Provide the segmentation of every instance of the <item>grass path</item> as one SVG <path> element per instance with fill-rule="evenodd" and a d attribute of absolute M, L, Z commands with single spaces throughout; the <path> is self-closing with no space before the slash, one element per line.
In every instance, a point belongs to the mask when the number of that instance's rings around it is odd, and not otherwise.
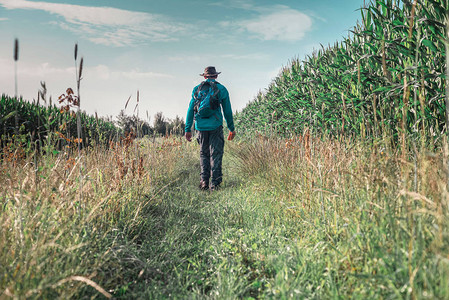
<path fill-rule="evenodd" d="M 195 154 L 178 165 L 178 180 L 165 190 L 159 202 L 153 204 L 148 212 L 147 232 L 139 249 L 139 256 L 145 263 L 144 274 L 124 292 L 123 297 L 169 298 L 254 299 L 265 298 L 336 299 L 355 298 L 381 299 L 426 298 L 440 298 L 449 295 L 449 266 L 440 262 L 441 252 L 431 227 L 434 221 L 427 215 L 417 213 L 412 222 L 403 211 L 404 203 L 393 200 L 398 194 L 394 183 L 376 192 L 375 177 L 358 182 L 371 163 L 382 172 L 390 172 L 395 179 L 394 168 L 387 161 L 384 169 L 375 160 L 366 158 L 355 150 L 353 158 L 343 152 L 340 158 L 335 150 L 329 150 L 336 162 L 357 159 L 356 163 L 344 165 L 345 169 L 358 174 L 358 178 L 345 171 L 334 170 L 335 162 L 323 162 L 320 168 L 305 177 L 294 157 L 283 157 L 282 153 L 269 155 L 269 166 L 254 159 L 258 171 L 253 172 L 237 164 L 234 148 L 227 150 L 224 161 L 224 181 L 222 190 L 213 193 L 200 191 L 197 187 L 199 167 Z M 315 181 L 315 191 L 309 194 L 303 191 L 309 177 Z M 324 149 L 314 159 L 317 165 L 327 156 Z M 324 171 L 329 163 L 328 178 L 322 178 L 320 172 Z"/>
<path fill-rule="evenodd" d="M 156 298 L 176 296 L 177 297 L 203 297 L 208 295 L 214 297 L 218 296 L 229 297 L 252 293 L 245 278 L 240 276 L 242 271 L 229 267 L 228 257 L 239 251 L 235 246 L 226 241 L 226 235 L 241 230 L 244 215 L 248 214 L 247 207 L 243 207 L 240 198 L 244 187 L 241 180 L 226 170 L 226 179 L 221 190 L 213 193 L 201 191 L 197 188 L 198 180 L 198 163 L 194 163 L 179 170 L 179 179 L 164 191 L 160 201 L 153 204 L 148 210 L 148 232 L 144 233 L 139 252 L 141 259 L 145 258 L 145 270 L 142 276 L 143 280 L 134 284 L 127 290 L 123 290 L 125 299 L 130 296 Z M 228 278 L 223 277 L 222 272 L 227 272 L 235 273 L 232 281 Z M 221 282 L 224 278 L 227 282 Z"/>
<path fill-rule="evenodd" d="M 9 187 L 0 193 L 0 247 L 0 298 L 12 295 L 16 298 L 78 298 L 111 296 L 121 299 L 354 299 L 447 299 L 449 294 L 449 264 L 447 258 L 449 231 L 447 179 L 442 167 L 445 161 L 441 152 L 429 157 L 425 153 L 417 157 L 415 177 L 412 164 L 405 164 L 396 153 L 377 153 L 375 146 L 315 140 L 309 154 L 300 143 L 286 145 L 283 140 L 249 141 L 227 144 L 224 160 L 224 182 L 221 190 L 212 193 L 199 190 L 199 151 L 196 144 L 174 139 L 162 139 L 158 142 L 142 141 L 140 148 L 130 147 L 93 151 L 85 156 L 86 179 L 83 202 L 79 202 L 79 185 L 66 170 L 71 160 L 62 155 L 51 155 L 42 158 L 38 178 L 31 162 L 24 166 L 2 165 L 0 183 Z M 143 174 L 139 175 L 135 149 L 144 157 Z"/>
<path fill-rule="evenodd" d="M 315 256 L 326 249 L 319 244 L 310 249 L 311 253 L 304 253 L 300 238 L 303 234 L 296 219 L 285 215 L 285 209 L 275 196 L 268 194 L 264 196 L 255 191 L 251 181 L 244 178 L 231 166 L 232 162 L 225 157 L 223 188 L 217 192 L 202 192 L 197 188 L 199 169 L 198 163 L 185 164 L 179 171 L 178 180 L 165 190 L 160 200 L 149 208 L 147 230 L 142 236 L 142 240 L 136 254 L 144 264 L 144 272 L 138 280 L 127 287 L 122 287 L 123 298 L 195 298 L 232 299 L 239 298 L 250 299 L 264 296 L 285 298 L 306 297 L 318 297 L 321 293 L 320 288 L 326 283 L 321 280 L 326 267 L 325 261 L 314 261 Z"/>
<path fill-rule="evenodd" d="M 261 254 L 260 247 L 270 247 L 263 252 L 278 251 L 278 246 L 284 238 L 282 230 L 273 228 L 277 213 L 270 210 L 268 205 L 255 199 L 245 182 L 230 166 L 229 160 L 225 159 L 223 188 L 219 192 L 200 191 L 198 188 L 199 164 L 193 159 L 178 167 L 178 179 L 165 189 L 157 201 L 152 204 L 145 213 L 148 217 L 138 238 L 129 243 L 127 247 L 128 255 L 143 266 L 140 274 L 127 275 L 138 279 L 128 285 L 117 288 L 117 295 L 121 295 L 125 298 L 137 298 L 144 297 L 157 299 L 169 297 L 218 298 L 257 297 L 263 289 L 265 277 L 271 277 L 270 270 L 264 270 L 263 260 L 268 253 Z M 134 272 L 139 269 L 133 266 Z"/>

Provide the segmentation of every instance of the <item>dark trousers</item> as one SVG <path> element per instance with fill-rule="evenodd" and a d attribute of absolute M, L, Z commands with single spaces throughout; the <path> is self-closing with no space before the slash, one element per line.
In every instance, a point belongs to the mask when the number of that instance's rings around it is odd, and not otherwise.
<path fill-rule="evenodd" d="M 211 131 L 199 131 L 198 141 L 200 145 L 201 180 L 208 183 L 210 178 L 212 185 L 217 186 L 222 182 L 222 161 L 224 150 L 224 142 L 223 127 L 221 126 L 216 129 Z"/>

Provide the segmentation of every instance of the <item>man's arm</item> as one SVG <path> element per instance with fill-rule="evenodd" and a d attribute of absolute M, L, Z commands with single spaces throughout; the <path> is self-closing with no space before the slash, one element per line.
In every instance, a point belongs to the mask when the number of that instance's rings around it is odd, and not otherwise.
<path fill-rule="evenodd" d="M 185 128 L 185 136 L 188 141 L 191 141 L 191 136 L 192 136 L 191 132 L 192 124 L 193 126 L 194 112 L 194 106 L 195 100 L 193 96 L 194 92 L 193 90 L 192 94 L 192 98 L 190 102 L 189 107 L 187 111 L 186 121 Z"/>
<path fill-rule="evenodd" d="M 194 110 L 195 98 L 194 100 L 195 87 L 192 92 L 192 97 L 190 102 L 189 107 L 187 111 L 186 121 L 185 128 L 185 132 L 191 132 L 192 124 L 193 126 L 194 114 Z"/>
<path fill-rule="evenodd" d="M 236 131 L 235 130 L 233 119 L 232 110 L 230 101 L 229 94 L 226 88 L 225 87 L 222 91 L 221 95 L 222 105 L 224 117 L 226 121 L 228 129 L 232 132 Z"/>

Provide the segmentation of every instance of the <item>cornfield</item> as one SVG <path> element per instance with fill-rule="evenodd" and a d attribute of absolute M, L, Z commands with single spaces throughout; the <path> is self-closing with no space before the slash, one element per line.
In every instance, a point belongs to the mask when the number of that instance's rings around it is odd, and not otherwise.
<path fill-rule="evenodd" d="M 446 54 L 445 41 L 449 4 L 448 0 L 415 0 L 411 1 L 389 0 L 378 0 L 361 9 L 361 22 L 354 27 L 349 36 L 342 41 L 316 51 L 304 60 L 294 59 L 273 81 L 264 93 L 259 93 L 253 101 L 236 116 L 238 128 L 287 135 L 293 133 L 302 134 L 306 129 L 332 135 L 353 135 L 376 138 L 392 137 L 392 141 L 398 141 L 401 136 L 417 136 L 434 141 L 442 133 L 447 131 L 445 123 L 445 82 Z"/>
<path fill-rule="evenodd" d="M 24 141 L 28 142 L 40 141 L 42 142 L 52 135 L 56 136 L 54 140 L 59 145 L 63 145 L 81 143 L 85 146 L 95 144 L 106 144 L 115 137 L 119 133 L 119 129 L 111 122 L 102 118 L 91 116 L 84 113 L 81 114 L 82 131 L 81 140 L 77 139 L 77 125 L 76 114 L 66 106 L 58 107 L 54 104 L 46 106 L 42 105 L 37 101 L 30 102 L 2 95 L 0 102 L 0 123 L 2 148 L 9 142 L 13 140 L 17 141 L 19 137 L 13 138 L 15 131 L 15 117 L 17 116 L 19 127 L 18 133 Z"/>

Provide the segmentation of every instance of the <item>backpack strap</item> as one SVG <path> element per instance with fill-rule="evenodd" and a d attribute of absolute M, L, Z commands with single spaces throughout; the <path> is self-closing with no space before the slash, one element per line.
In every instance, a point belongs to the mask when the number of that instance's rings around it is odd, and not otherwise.
<path fill-rule="evenodd" d="M 217 81 L 203 81 L 198 87 L 194 94 L 194 96 L 195 100 L 199 100 L 198 98 L 198 94 L 203 90 L 203 86 L 207 85 L 211 86 L 214 89 L 215 93 L 213 94 L 217 95 L 218 93 L 218 88 L 216 86 L 217 84 L 221 84 Z"/>
<path fill-rule="evenodd" d="M 194 109 L 194 114 L 196 115 L 198 113 L 199 105 L 200 105 L 201 99 L 198 98 L 199 94 L 203 87 L 206 83 L 209 84 L 205 81 L 203 81 L 198 87 L 195 92 L 193 96 L 195 100 Z"/>
<path fill-rule="evenodd" d="M 215 100 L 214 103 L 211 103 L 211 108 L 214 109 L 218 108 L 220 104 L 219 103 L 219 95 L 220 91 L 218 87 L 217 88 L 217 84 L 221 84 L 217 82 L 211 82 L 210 84 L 213 91 L 212 99 L 213 98 Z"/>
<path fill-rule="evenodd" d="M 195 100 L 194 111 L 195 114 L 199 113 L 198 112 L 199 107 L 202 100 L 202 99 L 199 98 L 199 93 L 203 90 L 205 86 L 209 86 L 213 91 L 213 98 L 214 96 L 217 100 L 218 99 L 219 91 L 217 84 L 221 84 L 217 81 L 208 81 L 206 80 L 202 82 L 201 83 L 196 90 L 193 96 Z M 215 106 L 214 110 L 216 108 Z"/>
<path fill-rule="evenodd" d="M 198 87 L 194 94 L 194 99 L 197 101 L 201 99 L 198 99 L 198 96 L 204 85 L 207 85 L 205 84 L 209 85 L 210 84 L 206 81 L 203 81 Z"/>

